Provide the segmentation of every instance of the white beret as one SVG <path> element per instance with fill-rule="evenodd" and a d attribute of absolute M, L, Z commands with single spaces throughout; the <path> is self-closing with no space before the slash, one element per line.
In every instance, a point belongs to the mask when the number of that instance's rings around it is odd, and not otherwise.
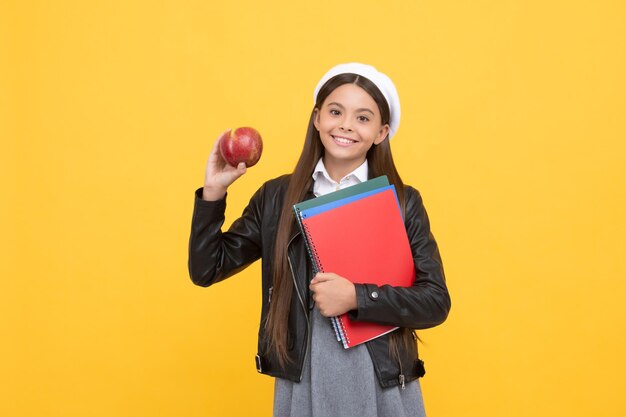
<path fill-rule="evenodd" d="M 337 75 L 347 73 L 353 73 L 364 77 L 374 83 L 384 96 L 388 104 L 390 112 L 389 131 L 389 139 L 398 131 L 401 113 L 399 97 L 395 86 L 390 78 L 385 74 L 380 72 L 374 67 L 369 65 L 358 63 L 347 63 L 340 64 L 332 68 L 321 78 L 316 87 L 314 93 L 314 102 L 317 102 L 317 97 L 320 89 L 328 80 Z"/>

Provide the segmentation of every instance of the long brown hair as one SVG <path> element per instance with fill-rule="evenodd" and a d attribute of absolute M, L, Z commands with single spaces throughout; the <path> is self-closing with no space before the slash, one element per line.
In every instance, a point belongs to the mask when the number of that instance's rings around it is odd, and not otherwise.
<path fill-rule="evenodd" d="M 323 156 L 324 150 L 319 134 L 314 125 L 315 109 L 321 109 L 325 99 L 338 87 L 344 84 L 352 83 L 364 89 L 375 101 L 379 108 L 383 125 L 389 123 L 390 111 L 386 100 L 378 88 L 368 79 L 358 75 L 344 73 L 329 79 L 320 90 L 310 117 L 304 144 L 301 154 L 290 179 L 278 224 L 273 263 L 273 283 L 272 298 L 266 323 L 269 336 L 269 347 L 282 365 L 290 361 L 288 354 L 288 319 L 294 287 L 287 256 L 287 247 L 296 227 L 295 220 L 292 209 L 293 205 L 303 200 L 312 185 L 312 173 L 319 159 Z M 393 161 L 388 136 L 379 145 L 372 145 L 367 154 L 370 178 L 386 174 L 391 184 L 395 186 L 403 214 L 405 205 L 403 183 Z M 400 338 L 405 343 L 413 343 L 410 331 L 404 330 L 392 334 L 390 351 L 393 347 L 397 353 L 397 346 Z"/>

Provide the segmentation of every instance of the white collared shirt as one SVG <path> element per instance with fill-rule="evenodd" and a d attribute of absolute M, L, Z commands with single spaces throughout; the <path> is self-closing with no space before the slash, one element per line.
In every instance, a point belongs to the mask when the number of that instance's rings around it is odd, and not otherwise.
<path fill-rule="evenodd" d="M 332 179 L 326 169 L 322 158 L 320 158 L 316 166 L 312 175 L 314 182 L 313 191 L 316 197 L 330 193 L 368 180 L 368 163 L 367 159 L 358 167 L 353 171 L 341 179 L 338 183 Z"/>

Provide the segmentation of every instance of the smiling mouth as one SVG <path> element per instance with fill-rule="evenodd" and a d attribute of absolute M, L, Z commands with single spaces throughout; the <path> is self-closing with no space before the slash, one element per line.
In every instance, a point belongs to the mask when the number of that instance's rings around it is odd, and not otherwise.
<path fill-rule="evenodd" d="M 358 141 L 347 138 L 338 136 L 332 136 L 335 141 L 340 143 L 348 145 L 349 144 L 355 143 Z"/>

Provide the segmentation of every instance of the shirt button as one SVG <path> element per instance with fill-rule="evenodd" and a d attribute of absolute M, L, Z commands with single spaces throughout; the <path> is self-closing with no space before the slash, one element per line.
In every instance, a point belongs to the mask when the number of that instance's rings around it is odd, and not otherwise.
<path fill-rule="evenodd" d="M 377 299 L 379 295 L 377 291 L 373 291 L 374 292 L 371 292 L 370 296 L 372 297 L 370 298 Z"/>

